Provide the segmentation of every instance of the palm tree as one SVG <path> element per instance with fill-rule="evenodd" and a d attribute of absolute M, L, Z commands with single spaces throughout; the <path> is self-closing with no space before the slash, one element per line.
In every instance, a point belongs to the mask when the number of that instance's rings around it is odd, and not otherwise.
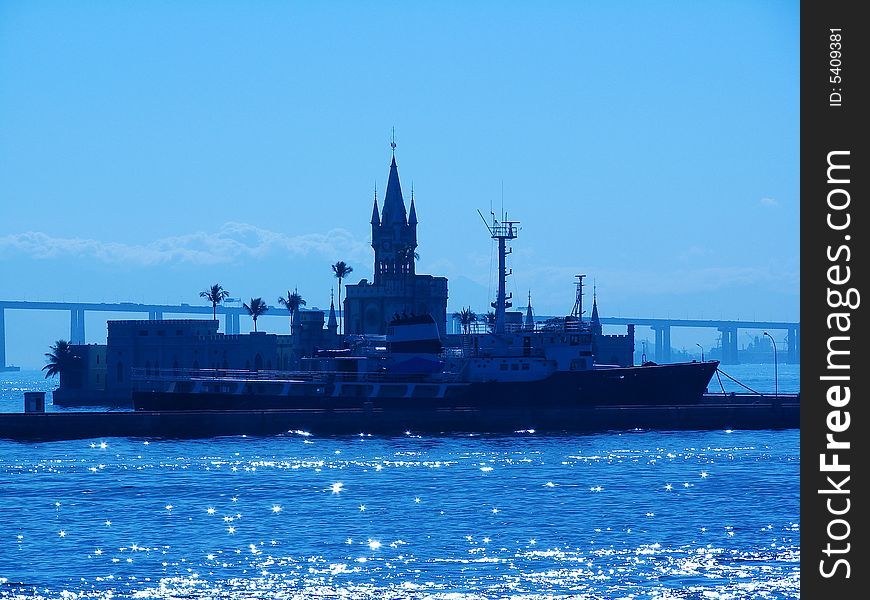
<path fill-rule="evenodd" d="M 268 311 L 268 307 L 262 298 L 251 298 L 250 304 L 243 304 L 244 308 L 253 319 L 255 333 L 257 331 L 257 318 Z"/>
<path fill-rule="evenodd" d="M 454 312 L 452 316 L 455 319 L 459 321 L 463 329 L 463 334 L 469 334 L 471 324 L 477 321 L 478 319 L 477 315 L 468 307 L 458 312 Z"/>
<path fill-rule="evenodd" d="M 298 294 L 298 290 L 294 289 L 292 293 L 288 290 L 286 298 L 282 297 L 277 298 L 279 303 L 287 308 L 291 316 L 291 334 L 293 329 L 293 324 L 295 320 L 295 315 L 299 308 L 307 304 L 305 300 Z"/>
<path fill-rule="evenodd" d="M 493 311 L 489 311 L 484 315 L 483 319 L 490 331 L 493 332 L 496 321 L 496 316 Z"/>
<path fill-rule="evenodd" d="M 223 289 L 220 284 L 214 284 L 207 290 L 201 292 L 199 297 L 204 297 L 213 304 L 213 317 L 216 321 L 216 306 L 224 300 L 229 297 L 229 292 Z"/>
<path fill-rule="evenodd" d="M 339 311 L 342 317 L 339 322 L 339 336 L 342 332 L 343 313 L 341 299 L 342 280 L 350 274 L 354 269 L 348 265 L 343 261 L 339 261 L 331 266 L 335 276 L 338 280 L 339 285 L 338 288 Z"/>
<path fill-rule="evenodd" d="M 54 345 L 50 347 L 51 352 L 45 354 L 48 363 L 41 369 L 46 371 L 45 378 L 53 377 L 59 375 L 61 379 L 59 387 L 64 387 L 64 379 L 77 367 L 81 358 L 74 354 L 71 344 L 65 340 L 57 340 Z"/>

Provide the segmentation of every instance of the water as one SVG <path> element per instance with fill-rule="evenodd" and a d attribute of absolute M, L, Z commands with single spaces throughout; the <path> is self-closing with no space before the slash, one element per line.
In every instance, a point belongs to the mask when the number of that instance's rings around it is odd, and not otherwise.
<path fill-rule="evenodd" d="M 610 599 L 719 598 L 799 598 L 799 430 L 777 431 L 637 432 L 552 437 L 526 432 L 508 436 L 315 437 L 299 432 L 265 438 L 239 436 L 195 441 L 116 439 L 31 443 L 0 441 L 0 598 L 409 598 L 413 599 L 546 598 Z M 21 396 L 3 387 L 3 401 L 20 406 Z"/>

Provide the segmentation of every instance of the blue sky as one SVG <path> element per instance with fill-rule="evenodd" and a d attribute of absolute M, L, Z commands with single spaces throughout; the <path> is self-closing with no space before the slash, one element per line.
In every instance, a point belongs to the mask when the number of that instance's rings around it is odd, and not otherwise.
<path fill-rule="evenodd" d="M 475 210 L 506 209 L 523 227 L 511 258 L 513 295 L 524 300 L 529 288 L 539 314 L 565 314 L 573 304 L 572 275 L 585 272 L 597 285 L 602 315 L 791 320 L 799 319 L 799 4 L 795 2 L 442 2 L 18 2 L 0 2 L 0 299 L 200 303 L 199 291 L 218 281 L 236 297 L 261 296 L 270 302 L 296 286 L 310 305 L 327 306 L 334 281 L 329 265 L 340 259 L 355 267 L 351 280 L 371 276 L 370 217 L 374 185 L 383 191 L 388 174 L 390 129 L 396 127 L 398 168 L 406 196 L 414 184 L 419 220 L 419 271 L 450 278 L 451 311 L 468 304 L 482 312 L 494 291 L 492 246 Z M 38 367 L 48 342 L 69 335 L 67 314 L 7 313 L 7 362 Z M 104 342 L 106 314 L 88 317 L 88 341 Z M 286 331 L 286 322 L 272 318 L 266 329 Z"/>

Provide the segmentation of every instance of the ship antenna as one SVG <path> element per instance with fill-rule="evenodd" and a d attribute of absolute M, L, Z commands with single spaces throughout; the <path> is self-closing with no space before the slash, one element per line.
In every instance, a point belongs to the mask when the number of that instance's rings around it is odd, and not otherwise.
<path fill-rule="evenodd" d="M 584 274 L 574 276 L 579 280 L 576 283 L 576 291 L 575 304 L 572 310 L 571 316 L 577 317 L 579 321 L 582 320 L 583 308 L 582 310 L 583 278 L 587 276 Z"/>
<path fill-rule="evenodd" d="M 506 268 L 506 256 L 512 251 L 507 246 L 507 242 L 516 238 L 518 229 L 518 221 L 510 221 L 506 219 L 500 222 L 493 215 L 493 224 L 489 225 L 479 210 L 477 210 L 492 238 L 498 241 L 499 272 L 498 283 L 498 292 L 496 301 L 490 304 L 495 310 L 496 319 L 494 333 L 501 334 L 505 333 L 506 310 L 512 306 L 511 300 L 512 294 L 506 295 L 506 277 L 509 273 Z"/>

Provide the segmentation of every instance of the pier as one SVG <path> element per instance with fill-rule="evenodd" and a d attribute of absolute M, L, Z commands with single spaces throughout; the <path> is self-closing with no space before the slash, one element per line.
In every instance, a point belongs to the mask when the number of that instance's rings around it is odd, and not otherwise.
<path fill-rule="evenodd" d="M 125 437 L 190 439 L 232 435 L 272 435 L 304 431 L 317 435 L 357 435 L 361 433 L 402 436 L 408 433 L 446 434 L 463 433 L 506 434 L 532 430 L 544 434 L 581 433 L 641 430 L 693 430 L 790 429 L 799 427 L 799 394 L 768 395 L 706 394 L 699 404 L 663 406 L 602 406 L 567 409 L 521 409 L 487 410 L 454 408 L 434 411 L 412 409 L 391 411 L 359 409 L 327 409 L 151 412 L 137 411 L 0 413 L 0 439 L 28 441 Z"/>

